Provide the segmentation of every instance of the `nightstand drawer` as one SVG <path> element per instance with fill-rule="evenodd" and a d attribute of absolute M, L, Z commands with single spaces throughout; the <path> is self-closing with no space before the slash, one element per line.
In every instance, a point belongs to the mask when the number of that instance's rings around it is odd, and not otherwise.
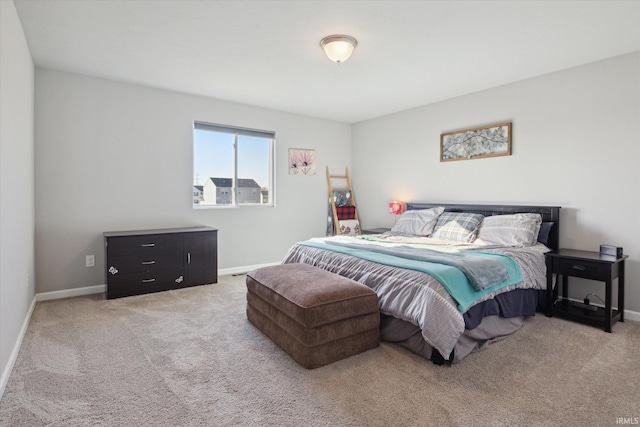
<path fill-rule="evenodd" d="M 610 265 L 608 264 L 595 263 L 584 260 L 575 260 L 564 258 L 554 258 L 553 273 L 570 275 L 571 276 L 595 280 L 606 281 L 611 275 Z"/>

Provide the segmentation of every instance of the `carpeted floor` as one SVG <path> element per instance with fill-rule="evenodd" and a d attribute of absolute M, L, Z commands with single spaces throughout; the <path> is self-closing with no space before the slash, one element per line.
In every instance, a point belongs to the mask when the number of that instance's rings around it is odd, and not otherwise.
<path fill-rule="evenodd" d="M 108 301 L 99 295 L 38 303 L 0 405 L 0 426 L 431 426 L 619 426 L 621 418 L 640 418 L 640 324 L 629 322 L 617 323 L 611 335 L 592 327 L 540 315 L 528 320 L 520 331 L 453 366 L 436 366 L 392 344 L 384 343 L 378 348 L 315 370 L 301 368 L 246 320 L 244 276 L 223 276 L 218 284 Z"/>

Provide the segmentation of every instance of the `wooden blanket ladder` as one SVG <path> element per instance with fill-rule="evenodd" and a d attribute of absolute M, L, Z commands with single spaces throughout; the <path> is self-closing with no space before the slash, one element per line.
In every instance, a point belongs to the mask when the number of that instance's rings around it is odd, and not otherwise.
<path fill-rule="evenodd" d="M 339 235 L 344 234 L 341 229 L 340 220 L 351 219 L 356 220 L 358 225 L 357 230 L 357 234 L 362 234 L 359 222 L 355 198 L 353 191 L 349 174 L 348 168 L 345 168 L 345 175 L 331 175 L 328 166 L 326 168 L 327 183 L 328 183 L 329 200 L 332 216 L 333 228 L 335 235 Z M 346 200 L 337 200 L 336 192 L 342 191 L 340 189 L 336 190 L 332 184 L 332 180 L 338 180 L 341 182 L 346 182 Z M 343 210 L 349 210 L 346 218 L 341 211 Z M 351 207 L 354 209 L 343 209 L 346 207 Z M 345 187 L 337 187 L 341 189 Z"/>

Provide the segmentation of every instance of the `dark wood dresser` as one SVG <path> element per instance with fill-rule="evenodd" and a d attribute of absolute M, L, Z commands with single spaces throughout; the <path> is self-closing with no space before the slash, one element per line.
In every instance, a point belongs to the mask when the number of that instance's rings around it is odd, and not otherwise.
<path fill-rule="evenodd" d="M 105 264 L 106 298 L 109 299 L 205 284 L 217 283 L 217 229 L 209 227 L 191 227 L 184 228 L 108 232 L 104 232 L 105 252 Z"/>

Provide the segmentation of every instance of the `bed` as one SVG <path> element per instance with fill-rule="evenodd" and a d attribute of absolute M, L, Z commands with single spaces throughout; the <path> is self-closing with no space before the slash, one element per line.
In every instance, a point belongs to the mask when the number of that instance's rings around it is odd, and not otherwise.
<path fill-rule="evenodd" d="M 560 225 L 560 207 L 462 204 L 408 203 L 407 208 L 391 232 L 372 236 L 340 236 L 311 239 L 293 244 L 282 263 L 306 263 L 365 284 L 376 292 L 380 301 L 382 340 L 396 343 L 437 364 L 459 362 L 472 352 L 483 349 L 490 343 L 511 335 L 521 327 L 525 318 L 545 308 L 546 270 L 543 253 L 557 248 Z"/>

